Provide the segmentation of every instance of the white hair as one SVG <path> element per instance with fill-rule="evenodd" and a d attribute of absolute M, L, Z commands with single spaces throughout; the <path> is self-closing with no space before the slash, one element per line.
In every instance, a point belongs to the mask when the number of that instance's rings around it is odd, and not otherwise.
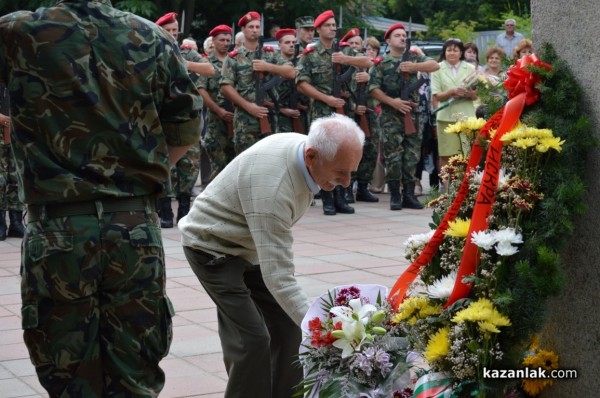
<path fill-rule="evenodd" d="M 509 18 L 510 19 L 506 19 L 505 24 L 511 22 L 515 25 L 516 28 L 516 23 L 515 19 Z"/>
<path fill-rule="evenodd" d="M 205 51 L 209 49 L 210 44 L 213 40 L 213 38 L 209 36 L 209 37 L 206 38 L 203 43 L 203 47 Z"/>
<path fill-rule="evenodd" d="M 197 44 L 195 40 L 190 38 L 184 38 L 182 42 L 182 47 L 186 46 L 195 49 L 193 50 L 197 50 Z"/>
<path fill-rule="evenodd" d="M 330 116 L 319 118 L 312 122 L 306 143 L 307 147 L 311 147 L 317 150 L 327 160 L 332 161 L 343 143 L 349 143 L 354 140 L 357 140 L 361 148 L 364 144 L 365 136 L 363 132 L 354 120 L 344 115 L 335 113 Z"/>

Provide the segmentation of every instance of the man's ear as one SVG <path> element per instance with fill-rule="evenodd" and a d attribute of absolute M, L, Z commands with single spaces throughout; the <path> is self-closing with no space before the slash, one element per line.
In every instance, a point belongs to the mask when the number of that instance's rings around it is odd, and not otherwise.
<path fill-rule="evenodd" d="M 309 165 L 311 168 L 318 159 L 318 153 L 316 149 L 311 147 L 310 147 L 306 149 L 305 154 L 305 161 L 308 167 Z"/>

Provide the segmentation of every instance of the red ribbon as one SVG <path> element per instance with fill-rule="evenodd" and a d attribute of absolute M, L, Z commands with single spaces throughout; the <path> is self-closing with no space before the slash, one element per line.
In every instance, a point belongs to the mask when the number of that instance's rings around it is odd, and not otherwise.
<path fill-rule="evenodd" d="M 540 61 L 536 55 L 522 57 L 507 73 L 508 77 L 504 84 L 508 92 L 509 102 L 493 116 L 479 132 L 480 137 L 489 138 L 489 131 L 499 125 L 498 129 L 488 149 L 482 182 L 477 195 L 468 235 L 466 240 L 453 291 L 445 306 L 449 306 L 457 300 L 469 296 L 471 285 L 461 282 L 464 277 L 474 274 L 479 261 L 479 252 L 471 240 L 472 233 L 486 230 L 488 226 L 488 217 L 491 213 L 497 189 L 503 143 L 500 139 L 505 133 L 513 129 L 522 114 L 525 104 L 530 105 L 536 102 L 539 98 L 539 91 L 535 86 L 542 80 L 538 75 L 525 69 L 530 65 L 541 67 L 550 71 L 551 66 Z M 479 144 L 479 140 L 475 140 L 469 158 L 466 170 L 458 192 L 450 208 L 443 218 L 424 250 L 410 266 L 402 273 L 390 291 L 388 298 L 393 307 L 397 309 L 403 301 L 410 286 L 424 267 L 428 266 L 438 249 L 444 238 L 444 233 L 448 228 L 448 223 L 455 219 L 468 193 L 468 176 L 471 170 L 477 166 L 484 150 Z"/>

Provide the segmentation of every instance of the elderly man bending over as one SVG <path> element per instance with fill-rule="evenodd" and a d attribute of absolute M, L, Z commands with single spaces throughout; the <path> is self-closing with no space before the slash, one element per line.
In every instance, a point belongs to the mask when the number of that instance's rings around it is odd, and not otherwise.
<path fill-rule="evenodd" d="M 311 304 L 294 277 L 292 227 L 310 206 L 313 196 L 320 188 L 329 191 L 337 185 L 349 186 L 351 173 L 356 171 L 361 158 L 364 134 L 353 120 L 345 116 L 336 114 L 313 121 L 308 136 L 295 133 L 276 134 L 259 141 L 236 157 L 196 199 L 189 214 L 179 222 L 186 257 L 203 286 L 217 306 L 219 333 L 229 379 L 225 394 L 225 398 L 238 397 L 280 398 L 292 396 L 294 387 L 302 380 L 302 370 L 294 365 L 301 340 L 300 322 Z"/>

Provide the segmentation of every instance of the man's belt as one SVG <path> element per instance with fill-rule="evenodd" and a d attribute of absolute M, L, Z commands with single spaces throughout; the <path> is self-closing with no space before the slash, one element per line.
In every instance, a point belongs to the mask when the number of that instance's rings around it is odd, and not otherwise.
<path fill-rule="evenodd" d="M 138 196 L 136 197 L 114 197 L 78 202 L 61 203 L 42 205 L 27 205 L 27 212 L 28 222 L 38 221 L 44 217 L 49 219 L 69 216 L 82 215 L 90 215 L 94 214 L 99 215 L 100 212 L 106 213 L 136 211 L 144 211 L 147 205 L 151 211 L 155 211 L 155 198 L 148 196 Z"/>

